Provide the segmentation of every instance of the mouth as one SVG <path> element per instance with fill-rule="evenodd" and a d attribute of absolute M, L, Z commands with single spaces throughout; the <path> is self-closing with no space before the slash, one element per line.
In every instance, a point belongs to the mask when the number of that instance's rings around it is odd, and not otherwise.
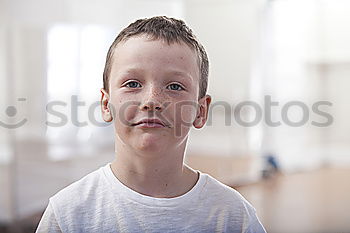
<path fill-rule="evenodd" d="M 163 122 L 158 119 L 144 119 L 136 123 L 132 124 L 132 126 L 134 126 L 142 128 L 165 128 L 166 126 Z"/>

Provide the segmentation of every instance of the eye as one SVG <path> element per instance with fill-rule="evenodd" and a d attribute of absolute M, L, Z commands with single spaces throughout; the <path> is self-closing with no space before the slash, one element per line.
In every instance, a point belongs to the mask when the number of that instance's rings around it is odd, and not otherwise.
<path fill-rule="evenodd" d="M 167 87 L 171 90 L 180 91 L 185 89 L 183 88 L 181 88 L 183 87 L 178 84 L 171 84 Z"/>
<path fill-rule="evenodd" d="M 137 88 L 141 87 L 141 84 L 135 81 L 131 81 L 126 84 L 125 85 L 126 87 L 131 88 Z"/>

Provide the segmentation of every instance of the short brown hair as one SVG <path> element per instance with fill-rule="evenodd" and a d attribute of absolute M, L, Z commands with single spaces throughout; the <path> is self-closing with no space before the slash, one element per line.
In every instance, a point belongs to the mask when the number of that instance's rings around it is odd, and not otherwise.
<path fill-rule="evenodd" d="M 195 36 L 192 31 L 184 22 L 184 21 L 164 16 L 157 16 L 150 18 L 140 19 L 131 24 L 120 32 L 110 47 L 107 54 L 103 77 L 103 86 L 107 93 L 109 92 L 109 77 L 111 70 L 112 58 L 116 47 L 119 42 L 125 41 L 131 37 L 144 34 L 155 40 L 161 39 L 165 41 L 169 44 L 177 42 L 184 42 L 197 53 L 200 73 L 199 84 L 199 99 L 205 96 L 207 89 L 208 82 L 209 62 L 206 52 L 204 48 Z"/>

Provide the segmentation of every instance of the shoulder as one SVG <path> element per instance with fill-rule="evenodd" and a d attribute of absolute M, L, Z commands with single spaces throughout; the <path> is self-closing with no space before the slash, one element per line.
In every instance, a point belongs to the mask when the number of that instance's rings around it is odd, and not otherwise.
<path fill-rule="evenodd" d="M 254 207 L 237 191 L 233 188 L 226 185 L 217 180 L 208 174 L 202 173 L 206 180 L 204 188 L 204 192 L 201 197 L 208 202 L 210 202 L 210 206 L 216 206 L 219 208 L 224 209 L 232 215 L 235 216 L 239 216 L 243 219 L 247 218 L 253 221 L 256 217 L 256 211 Z"/>
<path fill-rule="evenodd" d="M 105 175 L 105 170 L 108 165 L 105 166 L 87 175 L 63 189 L 50 198 L 49 205 L 60 229 L 64 232 L 82 232 L 83 227 L 87 225 L 95 227 L 103 221 L 101 220 L 108 218 L 107 214 L 113 210 L 109 209 L 112 208 L 110 204 L 112 199 L 109 189 L 108 181 Z M 100 211 L 105 210 L 107 211 Z"/>
<path fill-rule="evenodd" d="M 237 191 L 233 188 L 225 184 L 224 184 L 208 174 L 204 173 L 202 173 L 206 180 L 204 187 L 207 192 L 209 191 L 215 195 L 220 197 L 221 201 L 223 200 L 227 200 L 228 202 L 232 202 L 232 204 L 239 203 L 243 203 L 248 204 L 251 206 L 247 200 Z"/>
<path fill-rule="evenodd" d="M 79 207 L 82 207 L 88 203 L 92 204 L 104 191 L 105 193 L 106 182 L 103 175 L 103 171 L 104 167 L 101 168 L 90 173 L 79 180 L 71 184 L 60 191 L 50 198 L 50 202 L 54 210 L 58 212 L 67 212 L 71 211 L 75 209 L 79 210 Z"/>
<path fill-rule="evenodd" d="M 215 220 L 221 222 L 226 222 L 226 230 L 229 232 L 237 232 L 237 228 L 241 232 L 266 232 L 263 227 L 257 216 L 255 208 L 236 190 L 224 184 L 207 174 L 202 174 L 205 180 L 204 189 L 201 195 L 202 201 L 207 208 L 206 211 L 215 212 L 219 219 Z"/>
<path fill-rule="evenodd" d="M 68 195 L 69 196 L 71 197 L 72 193 L 77 193 L 86 194 L 93 189 L 102 181 L 102 176 L 103 168 L 100 168 L 90 173 L 61 190 L 52 197 L 52 199 L 59 199 Z"/>

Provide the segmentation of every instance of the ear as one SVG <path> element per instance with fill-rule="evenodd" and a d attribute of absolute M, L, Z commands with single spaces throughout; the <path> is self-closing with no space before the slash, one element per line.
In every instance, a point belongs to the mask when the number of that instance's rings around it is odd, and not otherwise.
<path fill-rule="evenodd" d="M 102 88 L 100 90 L 102 95 L 101 96 L 101 107 L 102 117 L 105 122 L 111 122 L 113 120 L 112 113 L 112 112 L 109 106 L 109 102 L 110 98 L 108 93 Z"/>
<path fill-rule="evenodd" d="M 208 114 L 209 106 L 211 102 L 211 97 L 210 95 L 206 95 L 203 97 L 198 101 L 199 107 L 195 121 L 193 122 L 193 126 L 198 129 L 202 128 L 205 124 L 208 118 Z"/>

